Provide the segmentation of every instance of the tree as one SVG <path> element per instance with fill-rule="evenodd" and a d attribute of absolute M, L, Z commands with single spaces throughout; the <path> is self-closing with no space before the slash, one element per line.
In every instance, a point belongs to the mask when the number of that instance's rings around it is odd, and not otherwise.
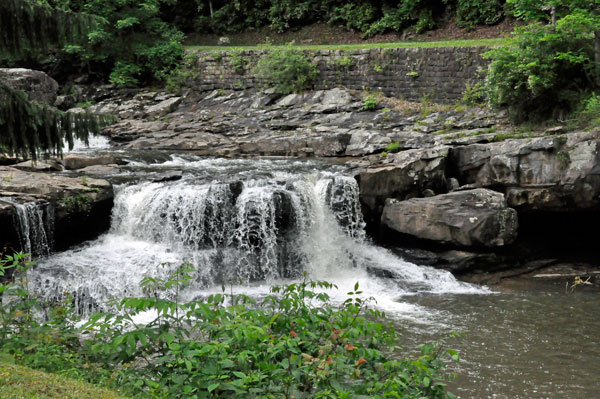
<path fill-rule="evenodd" d="M 600 88 L 600 25 L 599 0 L 508 0 L 507 5 L 517 17 L 535 21 L 528 26 L 518 29 L 508 45 L 491 51 L 488 55 L 492 60 L 488 77 L 489 100 L 495 106 L 508 106 L 514 119 L 519 120 L 547 117 L 551 115 L 558 116 L 574 110 L 585 97 Z"/>
<path fill-rule="evenodd" d="M 88 114 L 80 114 L 64 113 L 46 105 L 37 104 L 29 101 L 25 93 L 8 87 L 0 81 L 0 151 L 6 152 L 36 159 L 40 151 L 61 154 L 65 140 L 71 148 L 75 137 L 87 141 L 88 133 L 99 133 L 100 126 L 109 119 L 105 117 L 99 117 Z M 92 28 L 97 20 L 90 16 L 65 12 L 23 0 L 3 0 L 0 4 L 0 53 L 8 59 L 16 59 L 33 53 L 47 50 L 51 47 L 79 37 Z"/>
<path fill-rule="evenodd" d="M 78 13 L 85 13 L 95 16 L 98 21 L 86 35 L 67 42 L 63 50 L 83 62 L 88 72 L 102 79 L 107 77 L 111 83 L 121 86 L 136 85 L 156 80 L 164 80 L 169 72 L 178 65 L 183 55 L 183 34 L 160 18 L 160 6 L 174 3 L 174 0 L 39 0 L 52 6 Z"/>

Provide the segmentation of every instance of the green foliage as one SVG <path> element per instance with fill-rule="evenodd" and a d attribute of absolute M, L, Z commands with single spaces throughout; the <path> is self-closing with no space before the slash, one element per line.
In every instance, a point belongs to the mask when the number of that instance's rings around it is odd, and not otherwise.
<path fill-rule="evenodd" d="M 185 55 L 182 63 L 168 74 L 165 86 L 167 90 L 172 93 L 179 93 L 182 88 L 191 86 L 193 82 L 199 78 L 199 74 L 197 66 L 198 56 L 195 52 L 190 52 Z"/>
<path fill-rule="evenodd" d="M 386 152 L 390 153 L 394 153 L 398 152 L 400 147 L 399 142 L 390 142 L 386 147 Z"/>
<path fill-rule="evenodd" d="M 485 83 L 479 81 L 474 84 L 467 83 L 464 91 L 462 94 L 462 102 L 467 105 L 472 106 L 480 105 L 485 103 L 486 99 L 486 94 Z"/>
<path fill-rule="evenodd" d="M 239 51 L 237 51 L 232 53 L 231 58 L 231 63 L 233 67 L 233 69 L 237 74 L 242 75 L 246 72 L 246 67 L 249 63 L 249 57 L 245 57 L 243 53 Z"/>
<path fill-rule="evenodd" d="M 336 58 L 333 60 L 332 65 L 335 68 L 344 69 L 348 69 L 354 65 L 355 61 L 352 57 L 348 56 L 341 56 L 343 57 Z"/>
<path fill-rule="evenodd" d="M 455 397 L 445 391 L 445 357 L 458 360 L 456 351 L 443 351 L 439 345 L 422 345 L 420 356 L 413 359 L 401 357 L 395 328 L 385 323 L 385 314 L 370 308 L 357 283 L 344 303 L 338 306 L 331 305 L 327 291 L 336 288 L 331 283 L 307 281 L 272 288 L 272 293 L 258 301 L 243 295 L 221 293 L 185 303 L 179 301 L 181 289 L 196 277 L 188 265 L 179 266 L 170 278 L 163 279 L 146 277 L 141 281 L 146 297 L 122 299 L 117 306 L 118 314 L 94 314 L 80 330 L 88 337 L 80 341 L 67 301 L 50 307 L 44 307 L 26 291 L 26 256 L 19 255 L 0 260 L 0 272 L 17 267 L 16 282 L 0 285 L 3 300 L 0 315 L 0 355 L 5 359 L 7 354 L 18 363 L 99 383 L 114 386 L 136 398 L 299 398 L 389 397 L 442 399 Z M 153 320 L 141 325 L 133 321 L 141 313 L 155 315 Z M 46 322 L 36 318 L 35 309 L 49 311 Z"/>
<path fill-rule="evenodd" d="M 352 2 L 350 2 L 338 7 L 334 7 L 332 11 L 332 15 L 328 23 L 336 24 L 340 24 L 351 30 L 365 32 L 370 28 L 371 24 L 377 20 L 378 12 L 376 6 L 371 3 L 367 2 L 357 4 Z"/>
<path fill-rule="evenodd" d="M 87 195 L 83 193 L 80 193 L 75 195 L 66 197 L 60 200 L 59 203 L 68 213 L 86 213 L 90 211 L 92 203 L 92 198 Z M 81 184 L 85 185 L 85 179 Z"/>
<path fill-rule="evenodd" d="M 495 49 L 488 54 L 492 61 L 488 78 L 488 93 L 491 104 L 497 107 L 507 106 L 515 120 L 521 120 L 545 118 L 553 114 L 568 112 L 574 109 L 581 98 L 581 94 L 597 89 L 600 76 L 598 66 L 594 60 L 594 32 L 600 31 L 600 16 L 596 12 L 598 1 L 583 2 L 576 0 L 572 0 L 557 8 L 557 21 L 556 26 L 535 23 L 516 31 L 515 36 L 507 46 Z M 525 1 L 523 2 L 509 1 L 509 5 L 518 17 L 539 17 L 546 23 L 548 16 L 539 13 L 540 2 Z M 552 1 L 543 1 L 551 5 Z"/>
<path fill-rule="evenodd" d="M 393 352 L 398 350 L 395 330 L 378 321 L 384 314 L 368 308 L 368 300 L 363 299 L 357 283 L 340 309 L 331 305 L 326 290 L 334 288 L 331 283 L 306 281 L 272 289 L 272 293 L 258 302 L 244 295 L 224 294 L 211 295 L 206 300 L 183 303 L 162 299 L 160 293 L 168 289 L 177 297 L 177 291 L 193 277 L 193 270 L 183 265 L 170 280 L 147 278 L 142 283 L 150 295 L 146 298 L 127 298 L 120 303 L 120 315 L 99 315 L 92 317 L 86 326 L 98 341 L 91 347 L 117 369 L 134 362 L 138 365 L 133 369 L 123 368 L 127 383 L 135 387 L 135 393 L 150 393 L 152 397 L 187 398 L 259 398 L 294 397 L 298 398 L 353 397 L 386 397 L 392 394 L 407 398 L 446 398 L 442 370 L 444 366 L 439 348 L 431 345 L 423 346 L 421 357 L 415 360 L 393 358 Z M 155 311 L 158 317 L 144 326 L 136 326 L 132 318 L 140 312 Z"/>
<path fill-rule="evenodd" d="M 295 92 L 301 92 L 310 88 L 317 77 L 319 72 L 317 66 L 310 61 L 302 51 L 294 49 L 290 45 L 284 49 L 268 49 L 257 62 L 254 72 L 259 78 L 264 79 L 269 87 L 273 87 L 278 94 L 289 94 Z"/>
<path fill-rule="evenodd" d="M 192 0 L 176 0 L 173 5 L 163 5 L 167 19 L 186 31 L 192 30 L 192 24 L 197 32 L 226 33 L 269 27 L 276 32 L 281 32 L 320 21 L 342 26 L 349 30 L 361 32 L 367 37 L 391 31 L 399 32 L 413 25 L 418 33 L 435 27 L 436 20 L 447 11 L 454 13 L 454 1 L 446 0 L 387 0 L 374 2 L 365 0 L 260 0 L 256 1 L 240 0 L 231 1 L 219 0 L 196 0 L 198 7 L 190 7 Z M 503 0 L 458 0 L 457 8 L 460 14 L 460 20 L 469 26 L 476 24 L 493 24 L 503 16 Z M 195 19 L 195 23 L 190 24 L 190 19 Z"/>
<path fill-rule="evenodd" d="M 109 123 L 113 119 L 107 116 L 99 116 L 86 113 L 65 113 L 48 106 L 38 104 L 28 101 L 27 96 L 24 92 L 14 90 L 0 83 L 0 142 L 0 148 L 11 154 L 37 159 L 40 151 L 55 154 L 61 154 L 65 141 L 71 149 L 75 138 L 87 141 L 89 133 L 99 134 L 101 126 Z"/>
<path fill-rule="evenodd" d="M 29 59 L 36 58 L 40 53 L 49 51 L 67 43 L 78 40 L 96 27 L 100 20 L 89 15 L 79 14 L 57 10 L 45 5 L 26 0 L 1 0 L 0 5 L 0 63 L 7 63 L 19 59 Z"/>
<path fill-rule="evenodd" d="M 580 122 L 585 126 L 600 126 L 600 95 L 596 94 L 592 94 L 587 98 L 582 101 L 580 105 L 580 110 L 577 115 Z"/>
<path fill-rule="evenodd" d="M 64 47 L 65 52 L 82 61 L 88 70 L 109 79 L 111 83 L 121 86 L 135 85 L 153 80 L 164 80 L 170 71 L 176 67 L 183 54 L 181 43 L 183 34 L 160 19 L 160 8 L 163 3 L 170 3 L 172 0 L 82 0 L 78 1 L 58 0 L 45 0 L 52 6 L 97 16 L 100 22 L 84 37 L 70 42 Z"/>
<path fill-rule="evenodd" d="M 503 9 L 504 4 L 504 0 L 458 0 L 457 5 L 457 13 L 458 21 L 460 25 L 469 29 L 473 29 L 477 25 L 492 25 L 498 22 L 504 15 Z"/>
<path fill-rule="evenodd" d="M 377 104 L 378 106 L 377 99 L 373 96 L 368 96 L 363 99 L 363 110 L 369 111 L 373 111 L 377 109 Z"/>

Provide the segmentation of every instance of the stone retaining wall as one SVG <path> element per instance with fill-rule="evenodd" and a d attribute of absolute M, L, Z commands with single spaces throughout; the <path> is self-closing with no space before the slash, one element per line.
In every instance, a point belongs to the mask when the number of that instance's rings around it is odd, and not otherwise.
<path fill-rule="evenodd" d="M 354 50 L 304 50 L 305 54 L 317 64 L 320 73 L 314 89 L 326 89 L 341 87 L 353 90 L 369 90 L 382 91 L 385 95 L 418 102 L 425 96 L 436 102 L 450 102 L 460 99 L 467 85 L 482 80 L 489 61 L 481 56 L 490 49 L 486 47 L 438 47 L 433 48 L 360 49 Z M 252 73 L 258 58 L 268 50 L 214 51 L 203 51 L 193 50 L 188 52 L 197 55 L 194 70 L 194 86 L 202 90 L 262 88 L 265 84 Z"/>

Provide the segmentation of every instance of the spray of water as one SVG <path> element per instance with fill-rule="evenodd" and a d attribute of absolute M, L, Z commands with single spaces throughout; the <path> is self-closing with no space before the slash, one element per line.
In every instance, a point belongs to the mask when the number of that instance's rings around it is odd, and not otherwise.
<path fill-rule="evenodd" d="M 256 178 L 202 182 L 191 178 L 169 183 L 141 183 L 117 188 L 111 232 L 78 248 L 45 258 L 29 278 L 31 288 L 49 300 L 60 300 L 67 293 L 73 295 L 78 312 L 84 314 L 101 309 L 110 299 L 142 294 L 139 283 L 145 275 L 164 279 L 183 261 L 188 262 L 197 272 L 195 280 L 183 293 L 185 299 L 194 299 L 219 290 L 222 283 L 239 293 L 261 296 L 267 294 L 269 286 L 300 278 L 305 271 L 310 278 L 335 282 L 339 287 L 339 293 L 333 293 L 334 300 L 343 300 L 347 291 L 358 281 L 364 291 L 374 295 L 380 306 L 390 312 L 417 315 L 422 322 L 424 313 L 420 306 L 399 302 L 401 296 L 422 293 L 464 293 L 485 292 L 480 288 L 456 281 L 450 273 L 405 262 L 386 250 L 370 244 L 365 238 L 357 185 L 354 179 L 339 173 L 315 172 L 267 176 Z"/>

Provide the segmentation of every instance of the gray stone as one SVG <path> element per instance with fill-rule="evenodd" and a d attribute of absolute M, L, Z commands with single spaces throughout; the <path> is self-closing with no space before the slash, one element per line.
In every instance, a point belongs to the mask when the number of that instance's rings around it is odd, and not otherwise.
<path fill-rule="evenodd" d="M 61 163 L 66 170 L 77 170 L 96 165 L 104 165 L 115 164 L 119 162 L 115 157 L 110 155 L 95 157 L 90 157 L 83 155 L 72 154 L 66 156 L 62 159 L 57 162 Z"/>
<path fill-rule="evenodd" d="M 45 162 L 41 161 L 32 161 L 30 160 L 13 165 L 11 166 L 17 169 L 25 171 L 39 172 L 58 171 L 62 171 L 63 169 L 62 165 L 53 160 L 49 160 Z"/>
<path fill-rule="evenodd" d="M 497 143 L 477 144 L 452 148 L 451 162 L 457 171 L 460 182 L 479 187 L 502 187 L 506 190 L 508 203 L 517 209 L 555 211 L 575 208 L 582 209 L 600 206 L 600 133 L 585 133 L 571 133 L 567 136 L 542 137 L 525 140 L 515 139 Z"/>
<path fill-rule="evenodd" d="M 154 116 L 162 117 L 175 110 L 180 103 L 181 103 L 182 99 L 181 97 L 174 97 L 162 101 L 156 105 L 150 106 L 145 109 L 145 114 L 150 117 L 156 117 Z"/>
<path fill-rule="evenodd" d="M 396 231 L 423 239 L 463 246 L 483 246 L 488 247 L 501 246 L 512 243 L 517 235 L 518 223 L 517 214 L 515 210 L 507 206 L 503 194 L 485 189 L 466 190 L 425 198 L 416 198 L 404 201 L 399 201 L 391 199 L 387 200 L 381 218 L 382 224 Z"/>
<path fill-rule="evenodd" d="M 9 244 L 15 248 L 19 248 L 19 239 L 18 224 L 12 222 L 16 216 L 16 208 L 1 198 L 8 198 L 12 202 L 22 204 L 31 202 L 47 205 L 53 209 L 53 224 L 46 227 L 54 230 L 50 232 L 54 237 L 56 249 L 64 249 L 69 245 L 75 244 L 94 237 L 106 230 L 109 226 L 114 193 L 112 186 L 108 181 L 99 179 L 70 177 L 46 173 L 27 172 L 11 167 L 0 166 L 0 220 L 2 228 L 0 232 L 0 247 Z M 85 198 L 85 202 L 81 202 L 81 198 Z"/>
<path fill-rule="evenodd" d="M 29 99 L 36 102 L 51 105 L 55 104 L 59 87 L 58 83 L 44 72 L 20 68 L 0 68 L 0 81 L 10 87 L 17 90 L 21 90 L 27 93 Z"/>

